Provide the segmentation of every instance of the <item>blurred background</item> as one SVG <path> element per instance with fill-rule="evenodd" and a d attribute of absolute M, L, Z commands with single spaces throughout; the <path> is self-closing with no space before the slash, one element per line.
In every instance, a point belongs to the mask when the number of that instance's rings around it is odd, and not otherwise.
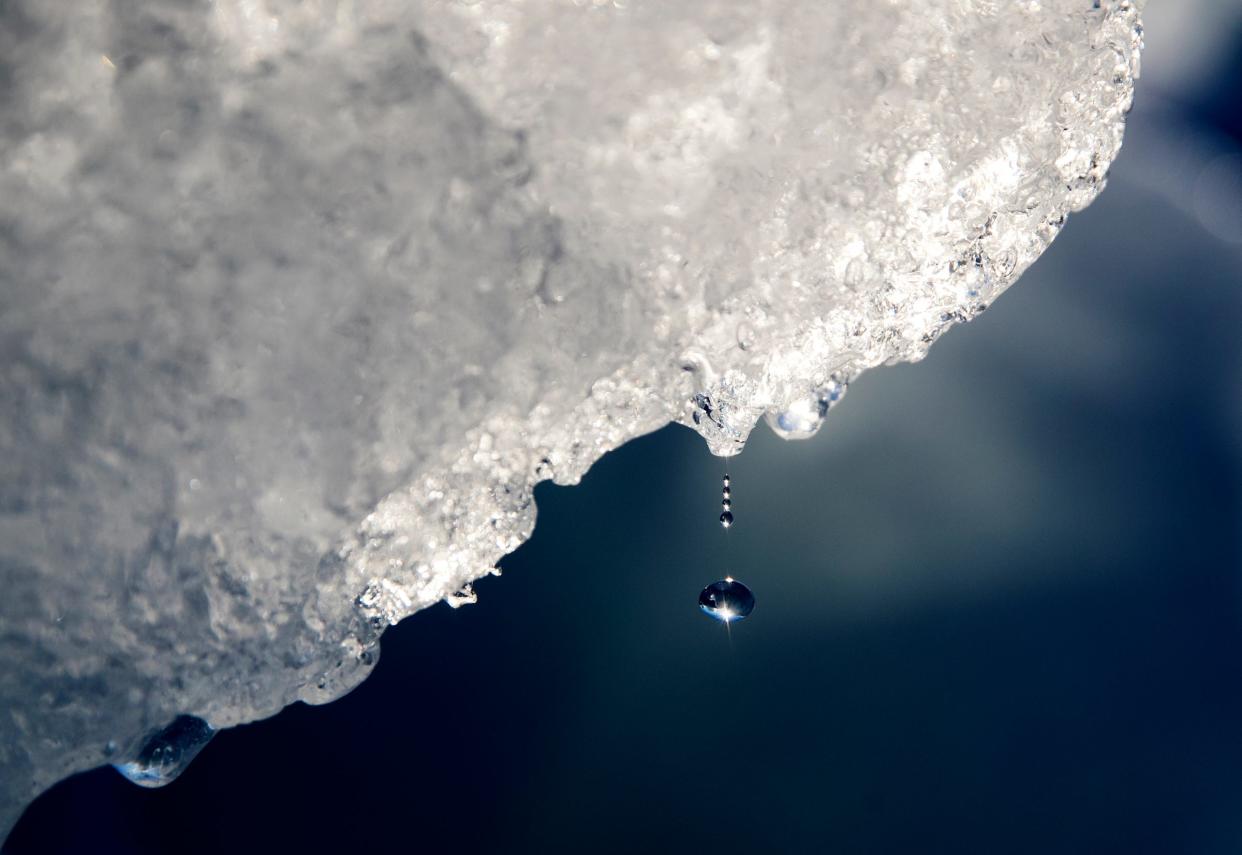
<path fill-rule="evenodd" d="M 182 777 L 162 790 L 140 790 L 108 767 L 64 781 L 29 807 L 4 853 L 185 853 L 273 851 L 532 852 L 1169 853 L 1237 855 L 1242 849 L 1242 1 L 1153 0 L 1146 16 L 1148 50 L 1125 146 L 1102 198 L 1072 219 L 1048 253 L 978 321 L 947 334 L 925 362 L 865 374 L 811 442 L 785 443 L 760 426 L 744 455 L 729 461 L 737 523 L 726 537 L 716 521 L 723 466 L 689 430 L 671 427 L 606 456 L 576 488 L 540 487 L 535 536 L 477 588 L 480 603 L 455 611 L 439 605 L 387 632 L 376 673 L 348 697 L 324 707 L 293 706 L 271 720 L 220 733 Z M 731 634 L 696 610 L 698 590 L 729 572 L 753 587 L 758 606 Z"/>

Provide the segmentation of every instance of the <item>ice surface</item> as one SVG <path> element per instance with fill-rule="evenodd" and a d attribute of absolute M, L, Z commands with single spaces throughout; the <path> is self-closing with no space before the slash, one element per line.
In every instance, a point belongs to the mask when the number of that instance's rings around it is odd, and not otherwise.
<path fill-rule="evenodd" d="M 1111 0 L 758 0 L 421 0 L 118 0 L 88 4 L 11 0 L 0 6 L 0 835 L 36 791 L 79 768 L 140 761 L 145 742 L 184 713 L 218 728 L 269 715 L 296 699 L 323 702 L 352 688 L 373 666 L 382 627 L 437 601 L 471 602 L 471 582 L 531 533 L 535 482 L 574 483 L 603 452 L 676 419 L 697 428 L 717 454 L 735 454 L 764 412 L 790 435 L 807 435 L 861 369 L 920 357 L 944 327 L 980 312 L 1050 243 L 1068 214 L 1093 199 L 1118 148 L 1139 62 L 1138 4 Z"/>

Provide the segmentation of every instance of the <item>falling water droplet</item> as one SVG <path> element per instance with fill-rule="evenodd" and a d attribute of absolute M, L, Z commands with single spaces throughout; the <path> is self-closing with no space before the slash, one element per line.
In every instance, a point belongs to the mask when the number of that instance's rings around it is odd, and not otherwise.
<path fill-rule="evenodd" d="M 731 500 L 727 498 L 722 500 L 722 510 L 727 511 L 731 511 Z"/>
<path fill-rule="evenodd" d="M 181 774 L 199 752 L 215 734 L 215 730 L 206 721 L 193 716 L 183 715 L 177 717 L 171 724 L 149 737 L 135 760 L 124 763 L 113 764 L 118 771 L 132 782 L 144 787 L 159 787 L 168 784 Z"/>
<path fill-rule="evenodd" d="M 857 291 L 862 284 L 867 275 L 867 266 L 865 261 L 861 258 L 854 258 L 848 264 L 844 272 L 843 284 L 851 291 Z"/>
<path fill-rule="evenodd" d="M 723 528 L 728 529 L 734 523 L 734 518 L 731 512 L 727 510 L 721 514 L 719 519 Z"/>
<path fill-rule="evenodd" d="M 731 576 L 706 586 L 699 596 L 699 605 L 704 613 L 722 622 L 729 623 L 746 617 L 753 611 L 755 604 L 754 595 L 746 585 L 731 578 Z"/>

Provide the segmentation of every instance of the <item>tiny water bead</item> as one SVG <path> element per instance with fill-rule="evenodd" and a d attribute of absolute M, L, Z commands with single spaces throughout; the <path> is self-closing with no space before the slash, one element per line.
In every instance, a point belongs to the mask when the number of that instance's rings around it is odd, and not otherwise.
<path fill-rule="evenodd" d="M 719 519 L 722 527 L 726 529 L 730 528 L 734 521 L 733 514 L 728 510 L 726 510 L 721 514 Z"/>
<path fill-rule="evenodd" d="M 140 751 L 136 759 L 129 762 L 112 764 L 120 773 L 135 784 L 151 788 L 164 786 L 180 775 L 216 732 L 207 722 L 194 716 L 183 715 L 177 717 L 172 723 L 150 736 Z"/>
<path fill-rule="evenodd" d="M 699 606 L 704 613 L 720 621 L 728 623 L 745 618 L 753 611 L 755 604 L 754 595 L 747 586 L 731 577 L 726 578 L 706 586 L 699 595 Z"/>

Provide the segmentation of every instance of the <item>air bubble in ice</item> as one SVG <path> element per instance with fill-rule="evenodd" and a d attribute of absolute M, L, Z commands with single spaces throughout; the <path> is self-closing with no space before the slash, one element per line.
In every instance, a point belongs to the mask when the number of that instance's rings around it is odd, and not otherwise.
<path fill-rule="evenodd" d="M 816 435 L 828 410 L 826 404 L 818 398 L 810 398 L 795 402 L 786 409 L 776 413 L 766 413 L 765 418 L 772 430 L 785 439 L 806 439 Z"/>
<path fill-rule="evenodd" d="M 151 788 L 164 786 L 178 777 L 216 732 L 207 722 L 194 716 L 183 715 L 177 717 L 171 724 L 153 734 L 142 747 L 136 759 L 125 763 L 114 764 L 115 768 L 129 780 L 141 786 Z"/>

